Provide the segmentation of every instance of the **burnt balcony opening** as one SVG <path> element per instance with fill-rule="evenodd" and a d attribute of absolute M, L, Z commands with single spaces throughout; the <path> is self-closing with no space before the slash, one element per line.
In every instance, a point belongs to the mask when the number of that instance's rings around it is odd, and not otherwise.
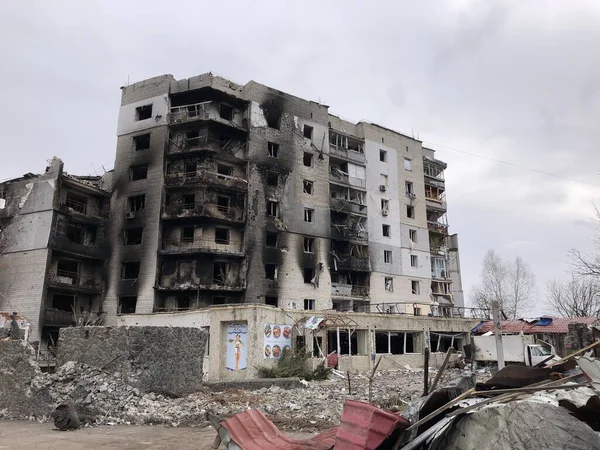
<path fill-rule="evenodd" d="M 185 243 L 190 243 L 194 241 L 195 233 L 195 228 L 196 227 L 192 226 L 181 227 L 180 238 L 180 242 Z"/>
<path fill-rule="evenodd" d="M 67 191 L 66 199 L 65 204 L 69 209 L 75 212 L 85 215 L 87 212 L 87 208 L 88 200 L 87 196 L 71 191 Z"/>
<path fill-rule="evenodd" d="M 331 250 L 332 272 L 349 270 L 358 271 L 371 271 L 368 246 L 354 243 L 347 241 L 331 240 Z"/>
<path fill-rule="evenodd" d="M 222 244 L 229 244 L 230 242 L 230 230 L 226 228 L 215 228 L 215 243 Z"/>
<path fill-rule="evenodd" d="M 96 244 L 96 239 L 97 227 L 92 225 L 86 225 L 75 223 L 69 223 L 67 227 L 66 234 L 68 240 L 76 244 L 88 246 L 92 246 Z"/>
<path fill-rule="evenodd" d="M 167 144 L 167 153 L 171 155 L 183 153 L 198 153 L 206 156 L 211 155 L 227 155 L 243 159 L 245 159 L 246 139 L 244 135 L 239 135 L 230 128 L 224 125 L 215 123 L 209 126 L 205 126 L 185 131 L 180 131 L 170 132 Z"/>
<path fill-rule="evenodd" d="M 353 151 L 360 153 L 364 153 L 363 146 L 364 142 L 360 139 L 350 136 L 346 135 L 330 130 L 329 137 L 329 141 L 330 145 L 341 148 Z"/>
<path fill-rule="evenodd" d="M 52 294 L 52 309 L 63 311 L 73 312 L 76 304 L 75 295 L 59 294 Z"/>
<path fill-rule="evenodd" d="M 223 103 L 220 103 L 222 104 L 219 104 L 219 114 L 222 119 L 231 121 L 232 119 L 233 121 L 234 111 L 233 107 L 227 104 Z"/>
<path fill-rule="evenodd" d="M 271 232 L 267 231 L 266 234 L 266 246 L 269 247 L 277 248 L 278 246 L 278 241 L 279 233 L 277 232 Z"/>
<path fill-rule="evenodd" d="M 122 314 L 134 314 L 136 310 L 137 300 L 137 296 L 120 296 L 118 302 L 118 308 L 117 313 Z"/>
<path fill-rule="evenodd" d="M 233 167 L 228 165 L 222 164 L 218 163 L 220 164 L 217 164 L 217 173 L 220 175 L 228 176 L 229 177 L 233 176 L 234 172 L 234 171 Z"/>
<path fill-rule="evenodd" d="M 74 275 L 78 276 L 80 267 L 80 262 L 73 260 L 64 260 L 62 259 L 57 261 L 57 276 L 69 276 Z"/>
<path fill-rule="evenodd" d="M 213 282 L 218 285 L 225 285 L 228 277 L 229 269 L 229 264 L 225 262 L 215 262 L 213 265 Z"/>
<path fill-rule="evenodd" d="M 366 272 L 342 271 L 337 272 L 332 272 L 331 277 L 332 296 L 341 297 L 359 297 L 364 298 L 369 296 L 370 287 L 369 286 L 370 274 Z"/>

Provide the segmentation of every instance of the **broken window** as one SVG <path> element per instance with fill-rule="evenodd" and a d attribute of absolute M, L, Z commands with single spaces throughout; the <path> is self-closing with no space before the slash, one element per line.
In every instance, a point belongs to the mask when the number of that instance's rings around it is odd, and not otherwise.
<path fill-rule="evenodd" d="M 384 237 L 390 237 L 391 235 L 391 226 L 386 224 L 383 224 L 382 227 L 382 233 Z"/>
<path fill-rule="evenodd" d="M 278 158 L 279 146 L 280 145 L 272 142 L 268 142 L 268 156 L 276 158 Z"/>
<path fill-rule="evenodd" d="M 268 263 L 266 264 L 265 265 L 265 278 L 271 280 L 276 280 L 277 276 L 278 268 L 276 264 Z"/>
<path fill-rule="evenodd" d="M 66 234 L 68 239 L 72 242 L 78 244 L 84 244 L 84 227 L 79 224 L 69 223 L 68 225 Z"/>
<path fill-rule="evenodd" d="M 220 285 L 225 285 L 227 278 L 229 266 L 227 262 L 214 262 L 213 269 L 213 283 Z"/>
<path fill-rule="evenodd" d="M 304 241 L 304 252 L 309 253 L 314 253 L 314 238 L 306 238 L 305 236 Z"/>
<path fill-rule="evenodd" d="M 313 357 L 325 357 L 322 350 L 323 348 L 323 338 L 320 336 L 313 336 Z"/>
<path fill-rule="evenodd" d="M 265 304 L 268 305 L 276 307 L 278 307 L 278 297 L 276 296 L 265 296 Z"/>
<path fill-rule="evenodd" d="M 304 299 L 304 310 L 315 310 L 315 303 L 316 303 L 315 299 Z"/>
<path fill-rule="evenodd" d="M 221 118 L 229 121 L 233 120 L 233 108 L 229 105 L 222 103 L 219 106 L 219 114 Z"/>
<path fill-rule="evenodd" d="M 412 171 L 412 163 L 411 159 L 405 158 L 404 159 L 404 166 L 405 170 Z"/>
<path fill-rule="evenodd" d="M 384 250 L 384 263 L 392 264 L 392 251 L 390 250 Z"/>
<path fill-rule="evenodd" d="M 418 267 L 418 259 L 417 255 L 410 255 L 410 259 L 411 267 L 415 267 L 414 268 Z"/>
<path fill-rule="evenodd" d="M 303 160 L 304 166 L 308 167 L 312 167 L 313 163 L 313 156 L 311 153 L 305 152 L 304 151 Z"/>
<path fill-rule="evenodd" d="M 127 246 L 134 245 L 138 245 L 142 243 L 143 228 L 140 227 L 124 230 L 124 241 L 123 245 Z"/>
<path fill-rule="evenodd" d="M 312 139 L 313 133 L 313 127 L 306 125 L 304 125 L 303 132 L 305 138 Z"/>
<path fill-rule="evenodd" d="M 136 115 L 135 120 L 138 121 L 144 120 L 148 119 L 152 117 L 152 104 L 148 104 L 150 105 L 144 105 L 136 108 Z"/>
<path fill-rule="evenodd" d="M 303 193 L 311 195 L 313 194 L 313 182 L 308 180 L 304 180 L 303 183 Z"/>
<path fill-rule="evenodd" d="M 266 246 L 269 247 L 275 247 L 276 249 L 278 242 L 278 233 L 276 232 L 268 232 L 267 230 L 266 235 Z"/>
<path fill-rule="evenodd" d="M 268 216 L 277 217 L 279 216 L 279 206 L 277 201 L 268 201 L 267 204 L 267 214 Z"/>
<path fill-rule="evenodd" d="M 190 297 L 188 296 L 182 295 L 177 297 L 177 310 L 186 310 L 190 309 Z"/>
<path fill-rule="evenodd" d="M 381 199 L 381 211 L 383 216 L 387 216 L 389 213 L 389 200 L 385 199 Z"/>
<path fill-rule="evenodd" d="M 229 212 L 230 206 L 230 198 L 226 196 L 219 196 L 221 195 L 217 196 L 217 206 L 219 211 L 224 212 Z"/>
<path fill-rule="evenodd" d="M 387 162 L 387 151 L 383 150 L 380 150 L 379 153 L 380 161 L 383 162 Z"/>
<path fill-rule="evenodd" d="M 133 137 L 133 147 L 134 151 L 145 150 L 150 148 L 150 133 L 140 135 Z"/>
<path fill-rule="evenodd" d="M 130 262 L 122 262 L 121 279 L 137 279 L 139 274 L 140 265 L 140 261 L 134 261 Z"/>
<path fill-rule="evenodd" d="M 274 187 L 278 186 L 278 173 L 276 172 L 271 171 L 267 171 L 267 185 L 270 186 L 274 186 Z"/>
<path fill-rule="evenodd" d="M 416 280 L 411 280 L 411 286 L 412 294 L 419 295 L 420 293 L 420 282 Z"/>
<path fill-rule="evenodd" d="M 212 299 L 212 305 L 222 305 L 226 304 L 226 297 L 220 296 L 214 296 Z"/>
<path fill-rule="evenodd" d="M 304 221 L 307 222 L 312 223 L 314 220 L 314 209 L 306 208 L 305 207 L 304 214 Z"/>
<path fill-rule="evenodd" d="M 393 292 L 393 278 L 391 277 L 385 277 L 385 290 L 389 292 Z"/>
<path fill-rule="evenodd" d="M 230 230 L 226 228 L 215 228 L 215 243 L 222 244 L 229 244 L 230 240 Z"/>
<path fill-rule="evenodd" d="M 197 172 L 197 162 L 195 161 L 185 161 L 184 167 L 184 171 L 187 176 L 196 176 Z"/>
<path fill-rule="evenodd" d="M 52 294 L 52 308 L 63 311 L 73 312 L 75 307 L 75 295 L 59 294 Z"/>
<path fill-rule="evenodd" d="M 79 272 L 79 262 L 72 260 L 59 260 L 57 263 L 57 276 L 69 276 L 77 279 Z"/>
<path fill-rule="evenodd" d="M 407 217 L 413 219 L 415 218 L 415 207 L 410 205 L 407 205 Z"/>
<path fill-rule="evenodd" d="M 218 164 L 217 167 L 217 172 L 219 175 L 232 176 L 233 176 L 233 167 L 226 165 L 222 164 Z"/>
<path fill-rule="evenodd" d="M 413 197 L 414 193 L 414 186 L 412 182 L 406 181 L 405 184 L 405 192 L 408 197 Z"/>
<path fill-rule="evenodd" d="M 66 197 L 65 205 L 69 208 L 74 211 L 82 214 L 86 214 L 88 198 L 84 195 L 74 192 L 68 190 Z"/>
<path fill-rule="evenodd" d="M 410 231 L 409 229 L 409 238 L 412 243 L 417 243 L 417 230 L 415 230 L 411 229 Z"/>
<path fill-rule="evenodd" d="M 129 197 L 128 200 L 129 212 L 134 212 L 143 210 L 145 207 L 145 196 L 143 193 L 142 195 L 132 196 L 134 197 Z"/>
<path fill-rule="evenodd" d="M 314 269 L 305 267 L 303 271 L 304 279 L 304 283 L 311 283 L 314 277 L 315 273 Z"/>
<path fill-rule="evenodd" d="M 183 243 L 189 243 L 194 241 L 195 227 L 191 226 L 186 226 L 188 227 L 183 227 L 181 228 L 180 241 Z"/>
<path fill-rule="evenodd" d="M 142 165 L 134 166 L 130 167 L 129 177 L 130 181 L 135 181 L 145 179 L 147 178 L 148 166 L 146 164 Z"/>
<path fill-rule="evenodd" d="M 185 133 L 186 146 L 189 147 L 193 147 L 198 145 L 199 144 L 200 134 L 199 130 L 194 130 L 196 131 L 189 131 Z M 177 135 L 178 139 L 176 140 L 180 141 L 181 135 Z"/>
<path fill-rule="evenodd" d="M 137 296 L 120 296 L 118 304 L 118 314 L 134 314 L 136 310 Z"/>

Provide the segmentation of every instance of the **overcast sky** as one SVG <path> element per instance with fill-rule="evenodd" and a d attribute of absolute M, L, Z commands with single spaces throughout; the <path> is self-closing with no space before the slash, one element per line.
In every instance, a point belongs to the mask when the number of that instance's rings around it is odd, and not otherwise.
<path fill-rule="evenodd" d="M 0 180 L 42 170 L 54 154 L 64 159 L 66 171 L 77 174 L 98 173 L 113 166 L 121 85 L 169 72 L 180 79 L 211 71 L 243 84 L 251 79 L 286 92 L 330 105 L 330 112 L 352 121 L 368 120 L 418 137 L 437 150 L 437 157 L 450 163 L 446 174 L 451 232 L 459 233 L 465 292 L 477 281 L 484 252 L 491 247 L 508 259 L 520 255 L 534 267 L 541 301 L 547 279 L 567 277 L 569 248 L 589 249 L 595 230 L 592 201 L 600 197 L 600 166 L 597 148 L 600 135 L 600 3 L 596 1 L 347 1 L 254 1 L 250 2 L 41 0 L 0 2 L 0 81 L 3 87 L 4 107 L 0 110 L 1 146 Z M 467 152 L 590 183 L 579 183 L 461 153 Z"/>

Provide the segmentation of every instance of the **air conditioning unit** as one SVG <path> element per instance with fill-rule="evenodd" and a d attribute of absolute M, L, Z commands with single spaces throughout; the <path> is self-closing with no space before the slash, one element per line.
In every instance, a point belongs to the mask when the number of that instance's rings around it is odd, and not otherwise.
<path fill-rule="evenodd" d="M 127 212 L 125 216 L 127 220 L 128 219 L 132 219 L 135 218 L 135 212 Z"/>
<path fill-rule="evenodd" d="M 416 199 L 416 194 L 414 193 L 406 193 L 406 196 L 411 199 Z"/>
<path fill-rule="evenodd" d="M 385 192 L 387 189 L 388 188 L 384 185 L 380 185 L 379 188 L 381 192 Z"/>
<path fill-rule="evenodd" d="M 385 210 L 382 210 L 382 216 L 388 216 L 389 213 L 387 209 L 383 209 Z"/>

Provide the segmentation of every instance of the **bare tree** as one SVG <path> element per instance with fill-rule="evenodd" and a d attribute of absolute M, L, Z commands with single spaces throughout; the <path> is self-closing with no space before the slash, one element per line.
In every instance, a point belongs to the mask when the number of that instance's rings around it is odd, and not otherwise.
<path fill-rule="evenodd" d="M 600 235 L 596 235 L 593 242 L 594 249 L 592 253 L 588 252 L 583 252 L 573 248 L 570 253 L 573 265 L 573 271 L 575 275 L 586 277 L 593 277 L 600 281 Z M 594 204 L 595 219 L 598 224 L 600 224 L 600 210 L 596 204 Z"/>
<path fill-rule="evenodd" d="M 546 287 L 549 306 L 559 314 L 564 317 L 596 317 L 600 316 L 600 284 L 597 279 L 591 276 L 578 276 L 574 275 L 570 281 L 552 280 L 548 282 Z"/>
<path fill-rule="evenodd" d="M 484 309 L 491 309 L 492 301 L 498 301 L 500 308 L 508 318 L 515 318 L 530 309 L 532 296 L 535 289 L 535 279 L 529 266 L 521 257 L 517 257 L 514 262 L 506 262 L 493 250 L 488 250 L 484 258 L 481 276 L 481 282 L 472 288 L 471 301 L 477 307 Z"/>

